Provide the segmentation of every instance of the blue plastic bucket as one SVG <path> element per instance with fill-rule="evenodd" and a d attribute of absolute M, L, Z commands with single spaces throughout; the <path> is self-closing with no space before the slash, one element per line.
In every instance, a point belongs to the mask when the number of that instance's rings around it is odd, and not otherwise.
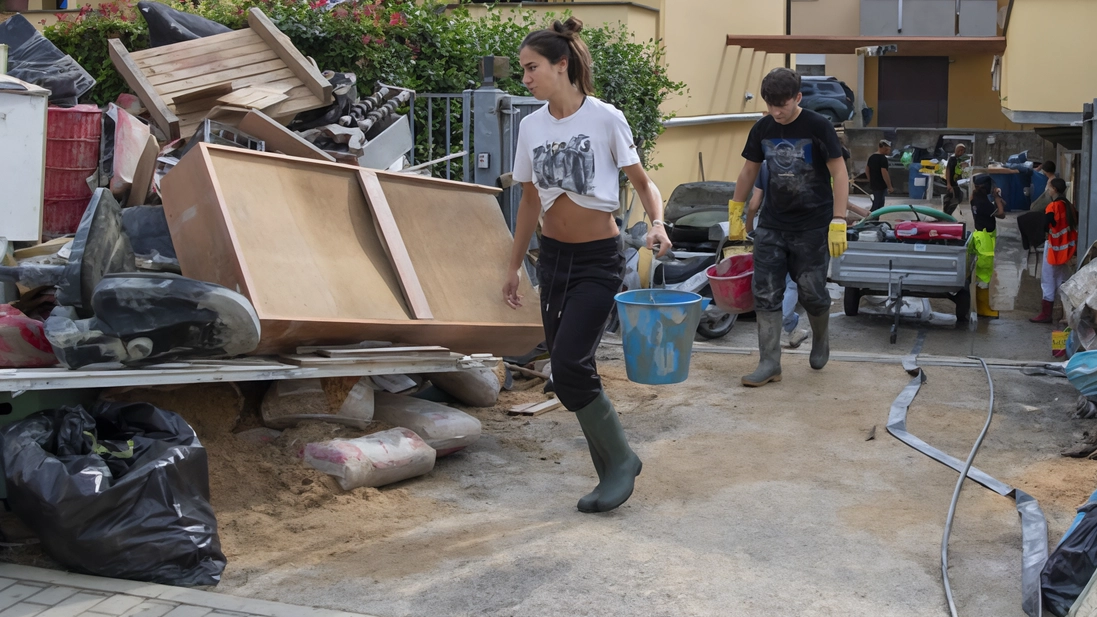
<path fill-rule="evenodd" d="M 693 341 L 706 301 L 696 293 L 672 290 L 642 289 L 619 293 L 615 297 L 621 325 L 621 332 L 627 375 L 630 380 L 639 383 L 653 385 L 673 384 L 685 381 L 688 375 Z"/>

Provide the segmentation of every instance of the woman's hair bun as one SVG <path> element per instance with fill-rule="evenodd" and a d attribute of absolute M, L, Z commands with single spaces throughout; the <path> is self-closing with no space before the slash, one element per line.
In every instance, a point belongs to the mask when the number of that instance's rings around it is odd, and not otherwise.
<path fill-rule="evenodd" d="M 571 38 L 581 32 L 583 27 L 583 22 L 579 19 L 573 16 L 562 22 L 558 20 L 553 22 L 552 29 L 557 33 L 568 38 Z"/>

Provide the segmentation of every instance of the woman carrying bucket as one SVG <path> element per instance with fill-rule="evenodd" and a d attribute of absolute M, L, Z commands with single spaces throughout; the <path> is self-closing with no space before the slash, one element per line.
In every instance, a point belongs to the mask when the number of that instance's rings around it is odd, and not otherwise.
<path fill-rule="evenodd" d="M 544 212 L 538 269 L 542 318 L 552 363 L 553 383 L 559 400 L 578 417 L 600 482 L 596 488 L 577 502 L 581 512 L 608 512 L 629 499 L 642 463 L 628 444 L 616 412 L 604 391 L 595 366 L 595 353 L 624 275 L 624 256 L 620 251 L 614 214 L 618 208 L 618 169 L 623 170 L 635 188 L 652 224 L 646 239 L 647 247 L 664 255 L 672 246 L 662 224 L 662 197 L 642 168 L 630 127 L 620 110 L 592 96 L 591 55 L 579 35 L 583 23 L 573 16 L 563 23 L 555 21 L 551 28 L 532 32 L 523 40 L 518 57 L 524 72 L 523 83 L 534 97 L 548 103 L 521 121 L 512 177 L 524 188 L 516 222 L 514 246 L 503 293 L 506 304 L 516 309 L 523 302 L 517 291 L 522 264 L 540 214 Z"/>

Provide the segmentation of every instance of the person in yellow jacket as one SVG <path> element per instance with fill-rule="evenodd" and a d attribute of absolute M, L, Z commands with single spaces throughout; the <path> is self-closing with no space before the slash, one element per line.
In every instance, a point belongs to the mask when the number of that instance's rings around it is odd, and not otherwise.
<path fill-rule="evenodd" d="M 807 312 L 812 332 L 812 347 L 808 361 L 813 369 L 823 369 L 829 358 L 828 324 L 831 301 L 826 285 L 829 257 L 839 257 L 847 248 L 845 219 L 848 197 L 848 176 L 841 145 L 833 125 L 823 115 L 801 108 L 800 76 L 788 68 L 775 68 L 765 76 L 761 85 L 761 94 L 769 113 L 752 127 L 742 154 L 746 161 L 738 177 L 731 210 L 740 210 L 752 191 L 763 160 L 769 171 L 769 181 L 765 191 L 766 206 L 762 208 L 754 235 L 754 264 L 753 287 L 758 328 L 760 361 L 757 370 L 741 379 L 743 385 L 754 387 L 781 380 L 780 347 L 786 275 L 790 275 L 798 287 L 800 303 Z"/>
<path fill-rule="evenodd" d="M 1046 238 L 1041 274 L 1042 306 L 1041 313 L 1029 320 L 1035 323 L 1051 323 L 1055 298 L 1059 288 L 1068 278 L 1070 271 L 1070 262 L 1077 252 L 1077 232 L 1078 216 L 1074 206 L 1065 198 L 1066 184 L 1060 177 L 1049 180 L 1049 188 L 1051 201 L 1045 208 L 1045 228 Z"/>
<path fill-rule="evenodd" d="M 996 241 L 996 219 L 1005 218 L 1005 202 L 1001 195 L 1001 190 L 993 185 L 991 176 L 987 174 L 979 174 L 972 179 L 972 196 L 970 201 L 974 223 L 974 231 L 969 251 L 977 256 L 975 273 L 976 279 L 976 302 L 977 314 L 982 317 L 998 317 L 997 311 L 991 309 L 989 299 L 989 287 L 993 276 Z"/>

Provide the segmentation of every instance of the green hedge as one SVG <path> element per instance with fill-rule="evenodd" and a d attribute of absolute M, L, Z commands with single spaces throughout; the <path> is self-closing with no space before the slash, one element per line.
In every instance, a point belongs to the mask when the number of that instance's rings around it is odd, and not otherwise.
<path fill-rule="evenodd" d="M 197 5 L 187 0 L 170 2 L 171 7 L 198 14 L 235 29 L 245 27 L 247 9 L 258 6 L 304 55 L 313 57 L 321 69 L 356 73 L 361 93 L 368 94 L 378 81 L 429 93 L 454 93 L 477 86 L 479 57 L 486 55 L 511 57 L 512 75 L 499 81 L 499 87 L 512 94 L 526 95 L 516 54 L 521 40 L 531 29 L 545 25 L 530 12 L 519 13 L 516 18 L 503 18 L 496 10 L 481 18 L 473 17 L 463 6 L 449 11 L 446 5 L 430 0 L 418 4 L 410 0 L 351 1 L 328 7 L 326 0 L 203 0 Z M 623 25 L 595 27 L 591 23 L 584 31 L 595 65 L 595 86 L 599 97 L 621 108 L 639 139 L 646 166 L 652 143 L 663 130 L 660 105 L 668 96 L 682 92 L 684 85 L 667 78 L 661 42 L 653 40 L 635 42 Z M 115 0 L 94 9 L 86 5 L 76 16 L 60 15 L 61 21 L 45 29 L 45 36 L 75 59 L 99 81 L 84 99 L 103 105 L 128 89 L 109 61 L 107 39 L 118 37 L 131 52 L 149 47 L 147 27 L 134 2 Z"/>

